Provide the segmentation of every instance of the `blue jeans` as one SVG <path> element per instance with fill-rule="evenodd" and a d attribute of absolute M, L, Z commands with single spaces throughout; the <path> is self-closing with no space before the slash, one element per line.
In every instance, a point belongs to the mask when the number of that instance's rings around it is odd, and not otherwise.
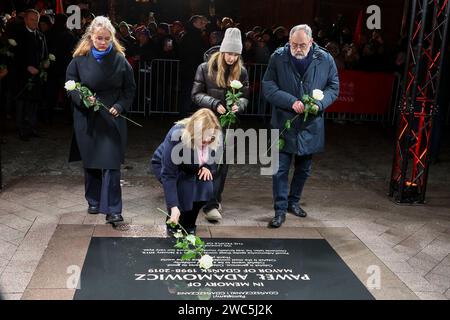
<path fill-rule="evenodd" d="M 300 200 L 304 185 L 307 179 L 310 175 L 312 162 L 312 155 L 299 156 L 288 153 L 280 152 L 279 157 L 279 168 L 276 174 L 273 175 L 273 194 L 275 215 L 281 215 L 286 213 L 289 205 L 298 204 Z M 289 171 L 293 156 L 295 159 L 295 169 L 289 192 Z"/>

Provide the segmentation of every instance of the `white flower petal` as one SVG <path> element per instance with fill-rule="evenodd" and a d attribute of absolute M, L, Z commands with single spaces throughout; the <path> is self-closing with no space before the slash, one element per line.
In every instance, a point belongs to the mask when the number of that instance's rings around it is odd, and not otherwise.
<path fill-rule="evenodd" d="M 244 86 L 243 85 L 240 81 L 236 80 L 232 80 L 230 85 L 232 89 L 233 88 L 238 90 L 240 89 Z"/>
<path fill-rule="evenodd" d="M 313 91 L 312 96 L 315 100 L 319 101 L 323 100 L 324 96 L 324 94 L 322 90 L 316 89 L 314 90 Z"/>
<path fill-rule="evenodd" d="M 196 239 L 197 238 L 193 235 L 191 234 L 187 236 L 186 235 L 186 240 L 188 241 L 193 245 L 195 245 Z"/>
<path fill-rule="evenodd" d="M 65 87 L 66 90 L 69 91 L 75 90 L 76 86 L 76 82 L 72 80 L 70 80 L 66 82 L 64 87 Z"/>
<path fill-rule="evenodd" d="M 200 268 L 204 269 L 208 269 L 212 267 L 213 263 L 213 258 L 209 255 L 205 254 L 200 258 L 199 263 Z"/>

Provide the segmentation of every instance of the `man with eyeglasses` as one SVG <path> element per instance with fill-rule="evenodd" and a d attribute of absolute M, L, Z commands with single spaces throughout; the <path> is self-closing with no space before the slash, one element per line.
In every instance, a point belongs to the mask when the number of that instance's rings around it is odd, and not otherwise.
<path fill-rule="evenodd" d="M 339 80 L 336 66 L 333 58 L 330 53 L 313 42 L 311 27 L 303 24 L 293 27 L 290 32 L 289 41 L 285 46 L 278 49 L 271 56 L 262 84 L 264 96 L 272 106 L 272 114 L 271 125 L 273 129 L 279 129 L 283 134 L 284 144 L 279 153 L 279 169 L 273 176 L 273 191 L 275 215 L 268 225 L 271 228 L 278 228 L 284 223 L 287 211 L 298 217 L 306 217 L 307 213 L 299 205 L 304 185 L 311 172 L 312 155 L 323 151 L 325 134 L 323 112 L 338 98 L 339 88 Z M 323 100 L 317 101 L 318 113 L 315 117 L 310 114 L 304 121 L 305 106 L 302 100 L 304 95 L 312 96 L 313 90 L 322 90 L 324 95 Z M 289 170 L 293 157 L 295 169 L 289 190 Z M 285 130 L 287 120 L 295 119 L 290 128 Z"/>

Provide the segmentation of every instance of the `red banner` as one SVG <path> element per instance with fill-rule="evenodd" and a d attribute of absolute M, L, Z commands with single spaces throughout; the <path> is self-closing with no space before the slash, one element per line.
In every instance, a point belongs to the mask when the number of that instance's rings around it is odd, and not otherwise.
<path fill-rule="evenodd" d="M 383 73 L 372 73 L 357 71 L 342 70 L 339 72 L 340 86 L 340 93 L 338 98 L 334 104 L 327 108 L 327 112 L 333 112 L 365 114 L 383 114 L 388 113 L 390 107 L 391 99 L 395 77 L 393 74 Z"/>
<path fill-rule="evenodd" d="M 56 0 L 56 14 L 64 14 L 63 0 Z"/>

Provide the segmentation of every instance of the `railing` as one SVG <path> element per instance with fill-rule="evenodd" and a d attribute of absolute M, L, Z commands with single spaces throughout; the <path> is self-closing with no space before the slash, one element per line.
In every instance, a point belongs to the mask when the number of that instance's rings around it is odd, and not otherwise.
<path fill-rule="evenodd" d="M 135 102 L 130 112 L 143 114 L 147 116 L 153 114 L 175 114 L 179 113 L 180 97 L 180 60 L 171 60 L 157 59 L 148 63 L 144 62 L 140 63 L 137 75 L 137 92 Z M 377 111 L 364 112 L 364 109 L 356 112 L 350 112 L 351 108 L 346 112 L 332 111 L 341 109 L 343 108 L 330 108 L 330 112 L 326 112 L 324 116 L 327 119 L 353 121 L 366 121 L 387 122 L 394 124 L 400 98 L 400 91 L 401 82 L 400 78 L 396 75 L 391 88 L 390 97 L 386 97 L 384 107 Z M 267 68 L 267 64 L 247 64 L 246 66 L 249 76 L 250 87 L 249 90 L 249 105 L 243 115 L 252 116 L 262 116 L 267 117 L 271 115 L 271 105 L 266 101 L 262 92 L 261 82 Z M 372 94 L 381 94 L 375 92 Z"/>
<path fill-rule="evenodd" d="M 179 101 L 180 83 L 179 79 L 180 69 L 180 64 L 179 60 L 171 60 L 155 59 L 149 63 L 145 62 L 141 62 L 139 66 L 137 85 L 137 92 L 134 107 L 129 111 L 135 113 L 140 113 L 146 115 L 157 113 L 175 114 L 179 112 Z"/>

